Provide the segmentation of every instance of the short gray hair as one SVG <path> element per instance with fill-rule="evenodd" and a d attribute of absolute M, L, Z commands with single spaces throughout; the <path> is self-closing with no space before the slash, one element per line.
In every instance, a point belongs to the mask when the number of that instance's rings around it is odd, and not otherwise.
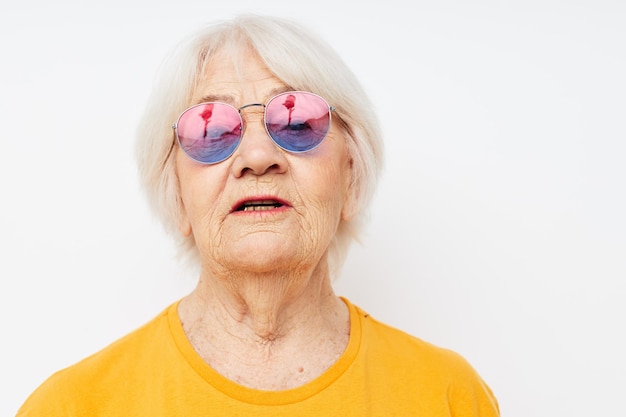
<path fill-rule="evenodd" d="M 368 97 L 353 73 L 335 51 L 322 39 L 294 22 L 281 18 L 245 14 L 228 21 L 221 21 L 200 29 L 183 41 L 166 59 L 143 116 L 139 122 L 136 149 L 139 177 L 151 207 L 164 226 L 180 243 L 180 254 L 197 263 L 199 256 L 193 236 L 185 237 L 178 230 L 182 205 L 172 148 L 175 142 L 172 124 L 187 107 L 208 63 L 217 51 L 228 54 L 235 61 L 248 48 L 252 48 L 267 67 L 277 78 L 294 89 L 313 92 L 323 97 L 334 107 L 347 141 L 353 172 L 352 186 L 356 200 L 357 214 L 350 222 L 342 221 L 329 249 L 329 263 L 332 274 L 336 273 L 343 263 L 350 243 L 358 238 L 367 217 L 368 209 L 382 166 L 383 147 L 378 121 Z"/>

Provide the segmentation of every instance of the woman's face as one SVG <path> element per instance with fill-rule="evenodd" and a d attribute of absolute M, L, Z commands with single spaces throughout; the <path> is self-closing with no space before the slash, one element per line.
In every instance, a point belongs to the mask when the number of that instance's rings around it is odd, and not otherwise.
<path fill-rule="evenodd" d="M 351 163 L 342 131 L 333 123 L 326 138 L 316 149 L 300 154 L 293 154 L 279 148 L 267 134 L 263 122 L 263 106 L 252 106 L 241 111 L 245 129 L 241 143 L 232 156 L 224 161 L 213 165 L 203 165 L 188 158 L 181 149 L 177 148 L 176 163 L 184 212 L 179 226 L 183 235 L 193 234 L 202 259 L 203 267 L 215 272 L 240 270 L 255 272 L 267 272 L 277 270 L 303 271 L 316 266 L 325 254 L 341 220 L 349 220 L 353 213 L 353 203 L 350 195 Z M 264 103 L 275 94 L 289 88 L 267 70 L 254 53 L 246 54 L 236 72 L 231 61 L 216 56 L 207 68 L 206 75 L 195 92 L 190 105 L 205 101 L 208 96 L 218 96 L 212 101 L 226 101 L 238 108 L 245 104 Z"/>

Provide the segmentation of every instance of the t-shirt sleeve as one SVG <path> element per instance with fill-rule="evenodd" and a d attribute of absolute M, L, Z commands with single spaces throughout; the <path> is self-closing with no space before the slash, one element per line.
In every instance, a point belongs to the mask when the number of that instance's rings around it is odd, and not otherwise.
<path fill-rule="evenodd" d="M 16 417 L 69 417 L 71 416 L 66 399 L 66 389 L 60 378 L 58 373 L 53 375 L 44 382 L 32 392 L 22 405 L 17 412 Z"/>
<path fill-rule="evenodd" d="M 450 415 L 454 417 L 500 417 L 499 403 L 491 389 L 468 362 L 463 370 L 462 377 L 450 385 L 448 389 L 448 401 L 450 408 Z"/>

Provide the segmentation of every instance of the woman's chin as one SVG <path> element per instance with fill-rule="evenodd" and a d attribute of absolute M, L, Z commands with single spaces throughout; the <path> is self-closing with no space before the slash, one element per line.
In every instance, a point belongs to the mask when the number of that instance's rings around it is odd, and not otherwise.
<path fill-rule="evenodd" d="M 248 271 L 252 273 L 279 273 L 283 272 L 294 273 L 302 272 L 313 262 L 312 251 L 303 249 L 301 244 L 291 241 L 283 236 L 267 233 L 257 233 L 253 236 L 248 236 L 222 248 L 224 252 L 223 256 L 225 267 L 231 270 Z"/>

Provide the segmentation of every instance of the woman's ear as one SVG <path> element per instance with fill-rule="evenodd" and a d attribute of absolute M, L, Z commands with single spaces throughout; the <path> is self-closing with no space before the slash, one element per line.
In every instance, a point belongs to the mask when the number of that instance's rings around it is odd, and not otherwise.
<path fill-rule="evenodd" d="M 180 177 L 178 172 L 177 151 L 176 149 L 171 149 L 169 157 L 173 158 L 173 172 L 175 184 L 176 196 L 176 224 L 177 228 L 183 237 L 188 238 L 192 233 L 192 228 L 181 193 Z"/>
<path fill-rule="evenodd" d="M 341 219 L 346 222 L 348 222 L 354 218 L 358 210 L 358 188 L 356 182 L 354 178 L 353 159 L 349 155 L 348 167 L 349 165 L 349 175 L 346 176 L 346 184 L 344 185 L 345 193 L 345 197 L 341 213 Z"/>
<path fill-rule="evenodd" d="M 190 223 L 187 218 L 186 213 L 181 213 L 181 215 L 178 222 L 178 229 L 183 236 L 185 237 L 189 237 L 192 233 L 192 228 Z"/>
<path fill-rule="evenodd" d="M 183 199 L 180 192 L 180 185 L 179 181 L 178 173 L 176 173 L 177 189 L 177 206 L 178 210 L 177 221 L 177 227 L 182 236 L 186 238 L 190 236 L 193 232 L 190 220 L 189 219 Z"/>

